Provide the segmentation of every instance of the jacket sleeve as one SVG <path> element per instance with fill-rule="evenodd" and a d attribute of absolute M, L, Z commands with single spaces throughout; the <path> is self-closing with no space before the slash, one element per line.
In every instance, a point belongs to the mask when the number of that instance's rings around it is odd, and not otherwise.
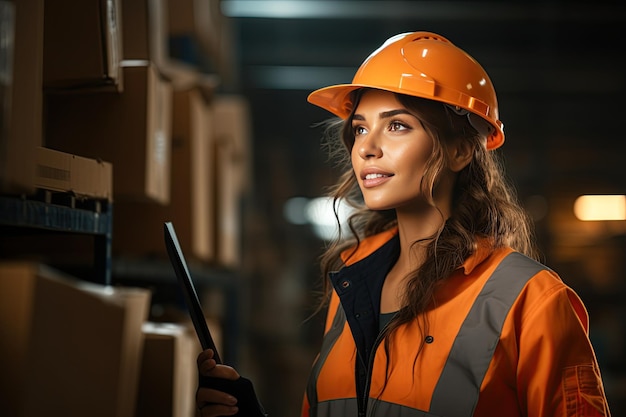
<path fill-rule="evenodd" d="M 518 337 L 519 357 L 517 372 L 517 383 L 520 402 L 528 410 L 522 410 L 522 414 L 531 417 L 561 416 L 566 417 L 608 417 L 610 414 L 596 357 L 588 335 L 588 316 L 585 307 L 577 294 L 550 271 L 544 271 L 539 273 L 553 276 L 545 281 L 550 283 L 539 287 L 536 296 L 532 296 L 532 291 L 523 293 L 522 297 L 527 304 L 522 311 Z"/>

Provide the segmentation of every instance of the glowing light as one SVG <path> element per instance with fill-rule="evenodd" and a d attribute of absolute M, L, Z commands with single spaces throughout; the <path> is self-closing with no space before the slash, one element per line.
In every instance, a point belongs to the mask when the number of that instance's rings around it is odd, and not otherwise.
<path fill-rule="evenodd" d="M 311 200 L 307 206 L 306 213 L 315 233 L 321 238 L 325 240 L 331 240 L 338 237 L 339 229 L 333 208 L 333 199 L 329 197 L 319 197 Z M 340 200 L 337 209 L 337 214 L 342 228 L 353 210 Z"/>
<path fill-rule="evenodd" d="M 283 211 L 286 218 L 290 223 L 302 225 L 308 224 L 312 227 L 315 234 L 320 238 L 326 240 L 331 240 L 337 238 L 339 229 L 333 208 L 333 199 L 329 197 L 322 197 L 310 199 L 303 197 L 295 197 L 288 200 L 285 204 Z M 341 226 L 344 227 L 353 209 L 340 200 L 337 204 L 337 213 Z"/>
<path fill-rule="evenodd" d="M 605 221 L 626 220 L 626 195 L 584 195 L 577 198 L 574 204 L 574 213 L 579 220 L 586 221 Z"/>

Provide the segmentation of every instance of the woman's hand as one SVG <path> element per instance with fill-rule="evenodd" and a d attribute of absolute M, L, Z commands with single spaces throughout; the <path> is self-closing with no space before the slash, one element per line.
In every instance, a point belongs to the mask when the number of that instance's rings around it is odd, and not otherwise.
<path fill-rule="evenodd" d="M 198 411 L 198 416 L 203 417 L 212 417 L 233 415 L 238 412 L 237 399 L 230 394 L 207 387 L 199 386 L 196 395 L 196 404 Z M 197 363 L 199 373 L 204 376 L 234 380 L 237 380 L 240 376 L 236 370 L 229 366 L 219 364 L 213 359 L 214 353 L 210 348 L 198 354 Z"/>

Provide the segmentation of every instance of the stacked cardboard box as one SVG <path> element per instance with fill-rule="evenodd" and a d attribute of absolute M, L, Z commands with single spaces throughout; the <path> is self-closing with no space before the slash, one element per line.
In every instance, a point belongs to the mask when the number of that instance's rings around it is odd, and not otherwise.
<path fill-rule="evenodd" d="M 46 3 L 46 16 L 57 20 L 46 27 L 44 78 L 46 88 L 44 146 L 56 150 L 112 163 L 114 171 L 113 187 L 115 199 L 146 201 L 168 204 L 170 190 L 169 173 L 171 137 L 171 85 L 159 69 L 167 55 L 167 41 L 164 23 L 165 0 L 102 1 L 98 0 L 62 0 L 60 4 L 54 2 Z M 115 85 L 115 89 L 93 87 Z"/>
<path fill-rule="evenodd" d="M 122 417 L 133 417 L 135 409 L 143 347 L 142 326 L 146 319 L 150 302 L 150 292 L 144 289 L 124 287 L 110 287 L 82 282 L 39 264 L 20 262 L 2 262 L 0 266 L 0 358 L 3 371 L 0 375 L 0 414 L 17 417 L 27 417 L 44 415 Z"/>
<path fill-rule="evenodd" d="M 49 148 L 90 158 L 109 161 L 113 164 L 114 174 L 113 186 L 115 199 L 149 200 L 164 204 L 169 201 L 170 187 L 170 157 L 171 89 L 169 83 L 162 78 L 154 65 L 147 61 L 132 62 L 124 61 L 122 65 L 124 81 L 124 91 L 120 93 L 86 92 L 78 94 L 52 94 L 47 96 L 47 108 L 45 145 Z"/>
<path fill-rule="evenodd" d="M 214 119 L 220 121 L 214 127 L 215 141 L 215 159 L 217 204 L 216 211 L 219 221 L 216 228 L 216 237 L 217 245 L 216 258 L 219 264 L 234 268 L 241 263 L 241 211 L 240 207 L 242 196 L 250 184 L 249 171 L 251 150 L 251 132 L 249 110 L 247 101 L 239 95 L 220 95 L 215 97 L 213 104 L 214 114 Z"/>
<path fill-rule="evenodd" d="M 123 1 L 77 0 L 44 3 L 40 0 L 26 0 L 17 4 L 9 3 L 16 13 L 3 13 L 15 22 L 15 76 L 9 92 L 19 87 L 20 94 L 13 93 L 12 120 L 4 124 L 12 128 L 0 149 L 2 193 L 11 191 L 32 193 L 39 188 L 72 193 L 91 198 L 106 198 L 117 203 L 113 251 L 123 256 L 142 256 L 164 251 L 159 238 L 163 221 L 173 221 L 177 226 L 186 254 L 203 262 L 216 262 L 229 266 L 238 264 L 239 205 L 237 199 L 240 194 L 239 179 L 248 161 L 241 162 L 241 155 L 250 152 L 235 141 L 249 125 L 246 113 L 228 116 L 232 107 L 214 96 L 219 77 L 203 73 L 193 66 L 170 59 L 169 41 L 178 36 L 193 38 L 206 45 L 219 45 L 226 22 L 220 15 L 217 2 L 146 0 Z M 223 123 L 212 125 L 214 107 L 219 116 L 229 120 L 235 142 L 224 140 Z M 72 174 L 73 182 L 68 179 L 67 161 L 84 161 L 79 176 Z M 102 167 L 112 179 L 107 190 L 102 189 Z M 217 57 L 215 47 L 206 47 L 204 52 Z M 27 47 L 37 52 L 34 58 L 23 53 Z M 81 180 L 80 190 L 76 188 L 76 178 Z M 172 134 L 177 135 L 176 144 L 172 142 Z M 31 97 L 25 107 L 24 97 Z M 220 135 L 219 144 L 212 140 Z M 22 94 L 27 88 L 33 94 Z M 51 166 L 52 161 L 63 166 Z"/>
<path fill-rule="evenodd" d="M 31 194 L 40 189 L 91 199 L 115 201 L 116 232 L 112 239 L 117 255 L 126 256 L 141 248 L 140 257 L 159 249 L 163 256 L 162 221 L 174 221 L 186 254 L 201 261 L 235 265 L 239 215 L 237 201 L 241 192 L 241 142 L 217 128 L 222 123 L 248 126 L 246 113 L 238 120 L 214 109 L 218 76 L 202 72 L 192 64 L 171 61 L 168 44 L 174 35 L 168 25 L 185 23 L 193 16 L 194 34 L 206 45 L 221 45 L 218 2 L 185 1 L 179 4 L 184 20 L 169 16 L 174 0 L 61 0 L 47 3 L 42 0 L 0 0 L 0 33 L 10 41 L 0 54 L 10 68 L 0 68 L 0 116 L 0 194 Z M 163 337 L 141 330 L 152 300 L 148 291 L 123 286 L 111 287 L 87 284 L 39 264 L 14 261 L 0 264 L 0 360 L 4 370 L 0 379 L 0 414 L 21 417 L 40 415 L 84 415 L 129 417 L 142 409 L 137 402 L 137 389 L 150 393 L 150 378 L 140 375 L 140 365 L 158 361 L 168 372 L 161 374 L 161 387 L 178 386 L 171 396 L 171 415 L 185 415 L 194 402 L 187 394 L 196 390 L 188 379 L 199 345 L 177 334 Z M 214 246 L 228 233 L 228 255 L 219 255 Z M 219 231 L 220 216 L 231 216 Z M 221 123 L 212 122 L 215 117 L 224 118 Z M 214 324 L 213 332 L 219 334 L 219 326 Z M 226 203 L 217 205 L 218 196 Z"/>
<path fill-rule="evenodd" d="M 177 59 L 197 66 L 204 69 L 214 71 L 227 80 L 232 82 L 233 50 L 229 21 L 221 15 L 219 0 L 208 0 L 204 1 L 192 0 L 168 1 L 168 35 L 170 42 L 170 55 Z"/>
<path fill-rule="evenodd" d="M 138 393 L 136 417 L 189 417 L 194 414 L 195 406 L 195 392 L 197 385 L 197 371 L 195 360 L 198 353 L 195 336 L 187 327 L 179 324 L 146 322 L 143 327 L 144 343 L 142 358 L 140 383 Z"/>
<path fill-rule="evenodd" d="M 163 238 L 163 223 L 168 220 L 174 223 L 183 251 L 189 260 L 225 267 L 237 267 L 241 261 L 241 210 L 242 196 L 250 186 L 250 125 L 248 103 L 242 96 L 215 94 L 208 99 L 197 87 L 174 91 L 171 178 L 171 197 L 168 204 L 157 205 L 146 202 L 117 201 L 113 232 L 113 255 L 121 258 L 142 259 L 167 258 Z"/>
<path fill-rule="evenodd" d="M 109 91 L 122 91 L 123 87 L 122 71 L 119 64 L 123 55 L 121 26 L 119 21 L 121 0 L 98 1 L 94 0 L 57 0 L 45 2 L 43 86 L 45 90 L 62 89 L 91 89 Z"/>
<path fill-rule="evenodd" d="M 2 104 L 0 134 L 0 192 L 13 194 L 18 193 L 30 193 L 34 192 L 36 148 L 42 145 L 42 78 L 44 11 L 44 0 L 20 0 L 18 1 L 3 1 L 0 9 L 2 13 L 2 23 L 3 40 L 0 53 L 6 60 L 6 68 L 0 69 L 2 73 L 0 100 Z"/>
<path fill-rule="evenodd" d="M 52 156 L 41 149 L 43 145 L 43 89 L 52 86 L 62 86 L 69 87 L 117 84 L 116 65 L 115 2 L 106 2 L 110 7 L 104 8 L 99 1 L 75 2 L 74 8 L 68 8 L 70 1 L 46 4 L 40 0 L 24 0 L 18 2 L 4 1 L 0 4 L 3 38 L 0 54 L 5 65 L 0 71 L 0 101 L 2 105 L 0 112 L 2 123 L 0 130 L 0 192 L 10 194 L 33 194 L 37 188 L 44 188 L 52 180 L 55 191 L 75 192 L 74 188 L 62 189 L 62 185 L 75 186 L 77 179 L 85 195 L 106 194 L 106 199 L 111 200 L 112 186 L 103 191 L 102 169 L 106 162 L 81 160 L 79 181 L 75 171 L 72 175 L 73 181 L 49 177 L 54 170 L 59 173 L 70 166 L 64 162 L 61 168 L 49 165 L 73 158 L 77 155 Z M 104 35 L 99 25 L 91 25 L 99 21 L 103 12 L 108 18 L 108 37 Z M 74 36 L 77 24 L 84 30 L 81 36 Z M 81 19 L 74 19 L 76 13 L 80 13 Z M 72 39 L 64 41 L 62 34 Z M 107 175 L 112 168 L 106 165 Z M 94 43 L 84 44 L 90 38 Z M 105 45 L 101 45 L 102 39 L 106 39 Z M 66 170 L 66 178 L 71 172 Z M 102 61 L 108 57 L 108 62 Z"/>
<path fill-rule="evenodd" d="M 163 239 L 163 223 L 169 221 L 174 222 L 181 247 L 187 258 L 209 263 L 214 257 L 214 202 L 213 179 L 211 169 L 214 158 L 211 153 L 214 149 L 210 129 L 213 125 L 211 107 L 199 88 L 189 88 L 184 90 L 173 92 L 173 111 L 171 161 L 171 197 L 168 204 L 159 205 L 143 202 L 117 201 L 113 233 L 115 237 L 113 244 L 113 255 L 125 258 L 167 257 Z"/>
<path fill-rule="evenodd" d="M 128 0 L 122 2 L 121 10 L 123 31 L 124 31 L 122 43 L 124 52 L 123 60 L 139 60 L 150 61 L 160 69 L 168 63 L 169 51 L 167 32 L 167 0 Z"/>
<path fill-rule="evenodd" d="M 69 192 L 80 198 L 91 198 L 112 201 L 112 163 L 92 159 L 53 150 L 48 148 L 37 147 L 37 166 L 35 186 L 42 189 L 63 192 Z"/>

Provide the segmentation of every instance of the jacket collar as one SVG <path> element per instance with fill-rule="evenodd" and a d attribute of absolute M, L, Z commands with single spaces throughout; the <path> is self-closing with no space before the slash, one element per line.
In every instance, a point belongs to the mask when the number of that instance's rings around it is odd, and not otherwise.
<path fill-rule="evenodd" d="M 344 251 L 341 256 L 346 266 L 352 265 L 360 261 L 365 259 L 383 246 L 390 240 L 398 234 L 398 228 L 394 227 L 375 235 L 370 236 L 362 240 L 357 248 L 351 248 Z M 475 250 L 464 262 L 461 266 L 465 275 L 469 275 L 475 268 L 486 259 L 493 250 L 491 243 L 486 237 L 478 241 Z"/>
<path fill-rule="evenodd" d="M 357 262 L 366 258 L 373 253 L 398 234 L 398 228 L 394 227 L 375 235 L 369 236 L 361 241 L 358 247 L 345 250 L 341 255 L 342 259 L 347 267 Z"/>
<path fill-rule="evenodd" d="M 465 275 L 468 275 L 491 254 L 493 250 L 493 246 L 488 238 L 481 238 L 477 243 L 474 251 L 465 261 L 462 265 L 463 271 Z"/>

